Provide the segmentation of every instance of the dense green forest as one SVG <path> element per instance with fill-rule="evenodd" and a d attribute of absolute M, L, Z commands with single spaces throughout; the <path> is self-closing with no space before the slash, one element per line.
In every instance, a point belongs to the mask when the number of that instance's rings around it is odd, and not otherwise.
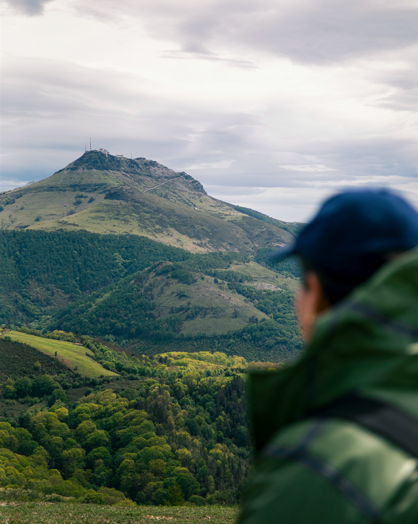
<path fill-rule="evenodd" d="M 83 333 L 117 344 L 131 351 L 150 355 L 167 351 L 210 351 L 214 348 L 229 354 L 240 354 L 248 360 L 285 361 L 298 353 L 302 346 L 299 331 L 293 311 L 293 284 L 299 275 L 298 268 L 290 261 L 284 262 L 276 268 L 268 261 L 271 250 L 260 250 L 254 260 L 268 269 L 268 284 L 256 281 L 247 267 L 252 258 L 237 252 L 194 254 L 138 236 L 99 235 L 86 232 L 44 232 L 40 231 L 12 232 L 1 231 L 0 237 L 0 322 L 13 326 L 26 326 L 51 331 L 55 329 Z"/>
<path fill-rule="evenodd" d="M 254 258 L 257 263 L 272 270 L 293 278 L 302 278 L 302 269 L 299 260 L 295 257 L 290 257 L 275 263 L 271 261 L 272 255 L 276 253 L 276 250 L 269 248 L 260 248 Z"/>
<path fill-rule="evenodd" d="M 186 259 L 192 255 L 184 250 L 167 246 L 144 237 L 132 236 L 100 235 L 84 232 L 60 232 L 48 233 L 40 231 L 0 231 L 0 298 L 2 307 L 0 309 L 0 322 L 13 323 L 19 322 L 30 323 L 54 312 L 61 307 L 84 294 L 93 292 L 111 284 L 130 274 L 143 269 L 160 260 L 178 261 Z"/>
<path fill-rule="evenodd" d="M 91 379 L 58 367 L 52 357 L 46 357 L 35 350 L 31 357 L 28 347 L 8 339 L 7 333 L 0 337 L 0 355 L 23 353 L 32 369 L 20 370 L 8 361 L 3 361 L 8 377 L 0 378 L 1 405 L 0 420 L 0 488 L 7 488 L 27 497 L 60 500 L 70 497 L 79 501 L 112 504 L 154 504 L 159 505 L 204 504 L 232 504 L 238 502 L 250 465 L 250 451 L 246 417 L 244 372 L 248 365 L 242 357 L 230 357 L 221 353 L 168 353 L 152 357 L 127 355 L 119 353 L 91 338 L 56 332 L 47 336 L 80 341 L 93 352 L 97 361 L 119 372 L 119 376 L 112 378 Z"/>

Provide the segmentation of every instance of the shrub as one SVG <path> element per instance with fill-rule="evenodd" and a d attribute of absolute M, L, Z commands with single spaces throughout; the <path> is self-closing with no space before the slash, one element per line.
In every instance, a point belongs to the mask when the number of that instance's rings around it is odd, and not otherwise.
<path fill-rule="evenodd" d="M 99 493 L 93 490 L 94 489 L 89 489 L 87 493 L 82 500 L 84 503 L 95 504 L 104 504 L 105 498 L 105 496 L 101 493 Z"/>
<path fill-rule="evenodd" d="M 188 502 L 193 504 L 197 506 L 202 506 L 206 505 L 206 502 L 204 498 L 200 496 L 196 495 L 192 495 L 189 499 Z"/>
<path fill-rule="evenodd" d="M 99 494 L 103 495 L 104 499 L 104 504 L 109 505 L 115 505 L 122 502 L 131 502 L 129 501 L 128 501 L 123 493 L 115 489 L 116 488 L 101 487 L 98 491 Z"/>

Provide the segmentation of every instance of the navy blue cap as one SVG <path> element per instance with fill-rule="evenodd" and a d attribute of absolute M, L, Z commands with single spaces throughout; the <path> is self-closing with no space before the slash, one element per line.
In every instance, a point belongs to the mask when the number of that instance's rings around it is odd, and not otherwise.
<path fill-rule="evenodd" d="M 418 246 L 418 212 L 399 195 L 387 189 L 355 189 L 345 191 L 330 198 L 323 204 L 314 219 L 304 227 L 293 244 L 280 250 L 271 257 L 272 261 L 276 262 L 290 255 L 298 255 L 311 263 L 330 277 L 346 282 L 361 283 L 370 277 L 382 264 L 383 256 L 389 252 L 405 251 Z"/>

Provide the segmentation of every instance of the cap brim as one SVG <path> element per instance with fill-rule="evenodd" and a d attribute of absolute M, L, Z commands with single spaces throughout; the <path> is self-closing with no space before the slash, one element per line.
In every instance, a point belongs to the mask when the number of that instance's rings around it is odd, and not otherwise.
<path fill-rule="evenodd" d="M 290 244 L 288 245 L 280 248 L 274 252 L 269 256 L 269 261 L 273 263 L 276 263 L 290 256 L 297 254 L 296 248 L 295 244 Z"/>

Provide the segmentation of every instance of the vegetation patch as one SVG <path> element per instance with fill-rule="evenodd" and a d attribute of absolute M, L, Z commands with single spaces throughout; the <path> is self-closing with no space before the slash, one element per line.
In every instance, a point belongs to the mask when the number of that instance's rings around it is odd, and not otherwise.
<path fill-rule="evenodd" d="M 200 524 L 204 522 L 215 522 L 221 524 L 234 523 L 238 513 L 237 508 L 224 506 L 200 507 L 149 507 L 127 508 L 114 506 L 86 505 L 66 503 L 54 504 L 49 502 L 39 503 L 11 503 L 3 505 L 0 501 L 0 517 L 3 522 L 15 522 L 21 524 L 58 524 L 70 522 L 74 524 L 86 524 L 109 523 L 130 524 L 134 522 L 138 524 L 153 524 L 158 521 L 169 524 Z"/>
<path fill-rule="evenodd" d="M 94 355 L 85 347 L 69 342 L 58 340 L 48 339 L 16 331 L 11 331 L 2 336 L 7 336 L 12 340 L 28 345 L 50 356 L 55 358 L 60 362 L 71 369 L 83 375 L 92 377 L 107 376 L 112 376 L 116 374 L 112 371 L 106 370 L 99 363 L 94 360 Z"/>
<path fill-rule="evenodd" d="M 5 404 L 12 398 L 29 391 L 38 396 L 21 402 L 25 407 L 13 420 L 0 420 L 0 499 L 7 501 L 50 501 L 54 495 L 57 501 L 73 500 L 93 504 L 177 506 L 205 506 L 237 504 L 250 466 L 249 434 L 246 425 L 245 382 L 242 376 L 248 364 L 240 357 L 233 358 L 221 353 L 163 354 L 152 358 L 119 356 L 99 343 L 86 339 L 93 352 L 113 361 L 124 375 L 96 380 L 94 390 L 76 382 L 64 390 L 58 382 L 59 376 L 42 375 L 35 378 L 23 377 L 15 380 L 9 379 L 0 386 L 0 393 Z"/>
<path fill-rule="evenodd" d="M 11 377 L 15 379 L 27 376 L 37 376 L 41 374 L 45 374 L 54 375 L 63 374 L 69 379 L 74 376 L 74 372 L 59 360 L 46 354 L 32 346 L 25 343 L 18 342 L 17 339 L 13 340 L 10 336 L 10 331 L 1 336 L 2 331 L 0 329 L 0 382 Z"/>

